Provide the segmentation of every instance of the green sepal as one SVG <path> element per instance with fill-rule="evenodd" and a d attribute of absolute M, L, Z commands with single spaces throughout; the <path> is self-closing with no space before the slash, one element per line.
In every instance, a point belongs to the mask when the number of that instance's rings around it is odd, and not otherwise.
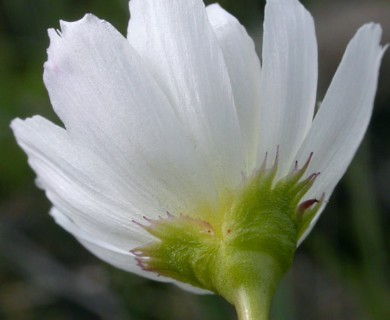
<path fill-rule="evenodd" d="M 310 162 L 311 154 L 306 164 L 299 170 L 297 164 L 289 174 L 275 182 L 278 170 L 276 161 L 272 168 L 266 170 L 266 160 L 260 170 L 251 178 L 246 180 L 243 186 L 239 191 L 227 193 L 221 204 L 220 210 L 209 212 L 207 208 L 200 208 L 197 216 L 172 215 L 156 220 L 147 219 L 148 225 L 140 225 L 157 239 L 144 246 L 132 250 L 141 268 L 194 286 L 212 291 L 223 296 L 233 304 L 238 305 L 243 292 L 268 292 L 268 298 L 263 297 L 268 303 L 280 279 L 292 263 L 298 239 L 304 232 L 319 209 L 323 200 L 311 199 L 301 202 L 303 197 L 313 184 L 319 173 L 315 173 L 302 180 Z"/>
<path fill-rule="evenodd" d="M 211 290 L 210 288 L 206 288 L 205 283 L 211 282 L 207 278 L 209 265 L 213 264 L 213 260 L 218 249 L 219 242 L 215 239 L 215 233 L 213 227 L 208 223 L 201 220 L 182 215 L 175 217 L 169 214 L 166 218 L 162 218 L 153 221 L 146 219 L 152 223 L 148 226 L 142 225 L 143 228 L 160 240 L 130 251 L 136 255 L 139 266 L 144 270 L 149 271 L 187 283 L 197 287 Z"/>

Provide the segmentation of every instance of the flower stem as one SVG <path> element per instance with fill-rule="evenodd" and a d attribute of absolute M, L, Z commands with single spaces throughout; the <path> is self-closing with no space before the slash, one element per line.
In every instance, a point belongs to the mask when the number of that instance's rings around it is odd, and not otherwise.
<path fill-rule="evenodd" d="M 235 306 L 239 320 L 268 320 L 270 311 L 271 302 L 277 286 L 285 271 L 277 261 L 267 253 L 245 251 L 243 252 L 237 252 L 227 255 L 227 259 L 220 265 L 216 276 L 219 293 L 222 296 Z"/>
<path fill-rule="evenodd" d="M 235 304 L 238 317 L 238 320 L 268 320 L 272 294 L 270 294 L 262 290 L 251 290 L 241 289 L 237 295 L 236 306 Z"/>

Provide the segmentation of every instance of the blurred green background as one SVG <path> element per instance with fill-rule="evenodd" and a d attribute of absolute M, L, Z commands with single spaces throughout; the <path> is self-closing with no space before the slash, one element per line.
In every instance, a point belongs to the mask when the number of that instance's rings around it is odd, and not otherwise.
<path fill-rule="evenodd" d="M 76 242 L 73 238 L 54 223 L 47 213 L 50 205 L 43 193 L 34 186 L 34 175 L 27 165 L 26 157 L 17 146 L 9 128 L 10 121 L 15 117 L 24 118 L 38 113 L 55 120 L 42 80 L 42 71 L 48 45 L 47 28 L 58 27 L 58 20 L 78 20 L 88 11 L 109 21 L 123 33 L 127 30 L 128 12 L 126 0 L 33 0 L 0 0 L 0 249 L 0 319 L 191 319 L 235 319 L 235 310 L 219 297 L 192 295 L 173 286 L 152 282 L 115 269 L 96 259 Z M 281 285 L 273 303 L 272 319 L 390 319 L 390 236 L 389 232 L 390 220 L 390 58 L 389 51 L 384 57 L 373 119 L 364 142 L 347 174 L 337 188 L 331 201 L 313 232 L 297 252 L 294 264 Z M 321 100 L 341 57 L 346 44 L 360 25 L 369 21 L 381 22 L 384 32 L 384 42 L 390 42 L 390 0 L 312 0 L 304 2 L 315 18 L 319 45 L 320 69 L 319 100 Z M 221 0 L 220 4 L 240 19 L 261 49 L 261 31 L 264 0 Z"/>

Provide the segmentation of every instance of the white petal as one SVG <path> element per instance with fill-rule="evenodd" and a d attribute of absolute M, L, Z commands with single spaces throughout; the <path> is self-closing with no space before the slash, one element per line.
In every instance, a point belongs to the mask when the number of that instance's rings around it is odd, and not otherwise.
<path fill-rule="evenodd" d="M 29 156 L 29 163 L 38 176 L 37 181 L 40 187 L 44 189 L 50 201 L 81 228 L 103 241 L 115 246 L 131 249 L 133 243 L 141 244 L 153 239 L 131 221 L 135 219 L 141 221 L 142 215 L 155 216 L 162 213 L 164 209 L 158 205 L 158 201 L 151 196 L 126 184 L 125 180 L 111 167 L 107 165 L 98 157 L 69 136 L 65 130 L 40 117 L 36 117 L 24 121 L 17 119 L 12 122 L 12 128 L 19 144 Z"/>
<path fill-rule="evenodd" d="M 246 173 L 251 174 L 256 165 L 256 152 L 259 123 L 260 90 L 261 70 L 260 62 L 255 50 L 254 43 L 238 20 L 223 9 L 218 4 L 214 4 L 207 7 L 207 12 L 210 23 L 216 35 L 224 57 L 227 66 L 234 97 L 235 104 L 239 120 L 247 169 Z"/>
<path fill-rule="evenodd" d="M 306 198 L 320 197 L 323 192 L 328 199 L 334 188 L 345 172 L 353 157 L 365 133 L 371 116 L 377 84 L 380 63 L 385 49 L 380 46 L 381 32 L 380 26 L 375 24 L 368 24 L 360 28 L 349 44 L 339 67 L 335 75 L 318 112 L 315 117 L 313 124 L 297 156 L 298 161 L 302 163 L 306 160 L 310 152 L 314 153 L 308 172 L 322 172 L 308 194 Z M 311 226 L 303 236 L 301 240 L 309 233 L 318 217 L 316 217 Z"/>
<path fill-rule="evenodd" d="M 131 17 L 128 29 L 128 38 L 132 46 L 138 51 L 166 94 L 181 121 L 196 145 L 198 151 L 212 172 L 212 176 L 220 191 L 235 187 L 241 180 L 241 176 L 244 166 L 239 125 L 235 107 L 228 73 L 222 53 L 208 20 L 203 2 L 199 0 L 131 0 L 130 5 Z"/>
<path fill-rule="evenodd" d="M 264 34 L 262 60 L 262 79 L 261 86 L 262 94 L 259 143 L 259 160 L 262 161 L 266 152 L 273 158 L 279 145 L 279 176 L 285 175 L 286 171 L 310 126 L 313 116 L 315 103 L 317 83 L 317 46 L 313 19 L 309 12 L 296 0 L 269 0 L 266 5 L 265 11 Z"/>
<path fill-rule="evenodd" d="M 105 242 L 91 234 L 88 233 L 85 229 L 81 228 L 67 217 L 68 216 L 64 214 L 55 207 L 51 209 L 50 213 L 57 223 L 68 232 L 70 233 L 91 252 L 104 261 L 120 269 L 140 275 L 154 280 L 166 282 L 172 282 L 174 281 L 163 277 L 159 277 L 155 274 L 151 272 L 146 272 L 136 265 L 136 260 L 129 250 L 126 250 Z M 130 248 L 134 248 L 137 244 L 130 244 Z"/>
<path fill-rule="evenodd" d="M 215 189 L 207 169 L 198 155 L 191 140 L 187 138 L 183 129 L 165 96 L 145 67 L 135 50 L 131 48 L 127 40 L 109 24 L 91 15 L 87 15 L 82 20 L 72 23 L 62 23 L 62 32 L 57 34 L 53 29 L 49 31 L 51 42 L 48 52 L 49 57 L 45 67 L 44 77 L 54 109 L 63 121 L 69 133 L 73 138 L 92 150 L 111 166 L 134 188 L 142 188 L 145 193 L 159 196 L 158 200 L 174 213 L 185 209 L 189 210 L 196 201 L 215 202 L 217 197 Z"/>
<path fill-rule="evenodd" d="M 172 282 L 186 290 L 200 294 L 211 293 L 201 289 L 147 272 L 138 267 L 130 250 L 154 240 L 154 238 L 131 220 L 142 222 L 142 215 L 155 217 L 164 213 L 164 209 L 160 207 L 158 202 L 137 190 L 132 190 L 112 167 L 106 165 L 98 156 L 70 137 L 64 129 L 39 116 L 24 121 L 17 119 L 13 121 L 11 125 L 19 144 L 29 156 L 29 163 L 38 176 L 37 183 L 46 191 L 46 195 L 55 206 L 50 213 L 59 225 L 77 238 L 79 242 L 101 259 L 119 268 L 157 281 Z"/>
<path fill-rule="evenodd" d="M 197 288 L 185 283 L 180 282 L 176 282 L 175 285 L 176 285 L 182 289 L 183 289 L 195 294 L 214 294 L 213 292 L 203 289 Z"/>

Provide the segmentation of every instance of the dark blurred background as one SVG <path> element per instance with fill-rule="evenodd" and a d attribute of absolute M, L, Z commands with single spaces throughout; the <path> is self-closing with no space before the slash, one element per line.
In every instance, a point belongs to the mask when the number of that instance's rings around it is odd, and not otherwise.
<path fill-rule="evenodd" d="M 58 27 L 58 20 L 78 20 L 88 11 L 110 22 L 125 35 L 128 18 L 127 0 L 33 0 L 0 0 L 0 255 L 0 319 L 22 320 L 101 319 L 236 319 L 234 309 L 217 296 L 196 296 L 172 286 L 149 281 L 115 269 L 98 260 L 83 248 L 68 234 L 55 224 L 47 213 L 50 206 L 44 195 L 34 184 L 34 175 L 27 165 L 26 157 L 17 146 L 9 128 L 10 121 L 15 117 L 24 118 L 38 113 L 55 120 L 42 79 L 42 69 L 48 45 L 47 28 Z M 272 319 L 390 319 L 390 263 L 389 259 L 390 191 L 390 52 L 386 53 L 383 61 L 374 115 L 367 135 L 355 159 L 313 232 L 298 250 L 293 266 L 281 284 L 273 304 Z M 361 24 L 371 21 L 380 22 L 384 30 L 383 43 L 390 43 L 390 0 L 308 0 L 303 2 L 315 17 L 319 46 L 320 69 L 319 100 L 323 97 L 348 41 Z M 264 0 L 221 0 L 220 4 L 240 19 L 254 37 L 261 49 L 261 31 Z"/>

